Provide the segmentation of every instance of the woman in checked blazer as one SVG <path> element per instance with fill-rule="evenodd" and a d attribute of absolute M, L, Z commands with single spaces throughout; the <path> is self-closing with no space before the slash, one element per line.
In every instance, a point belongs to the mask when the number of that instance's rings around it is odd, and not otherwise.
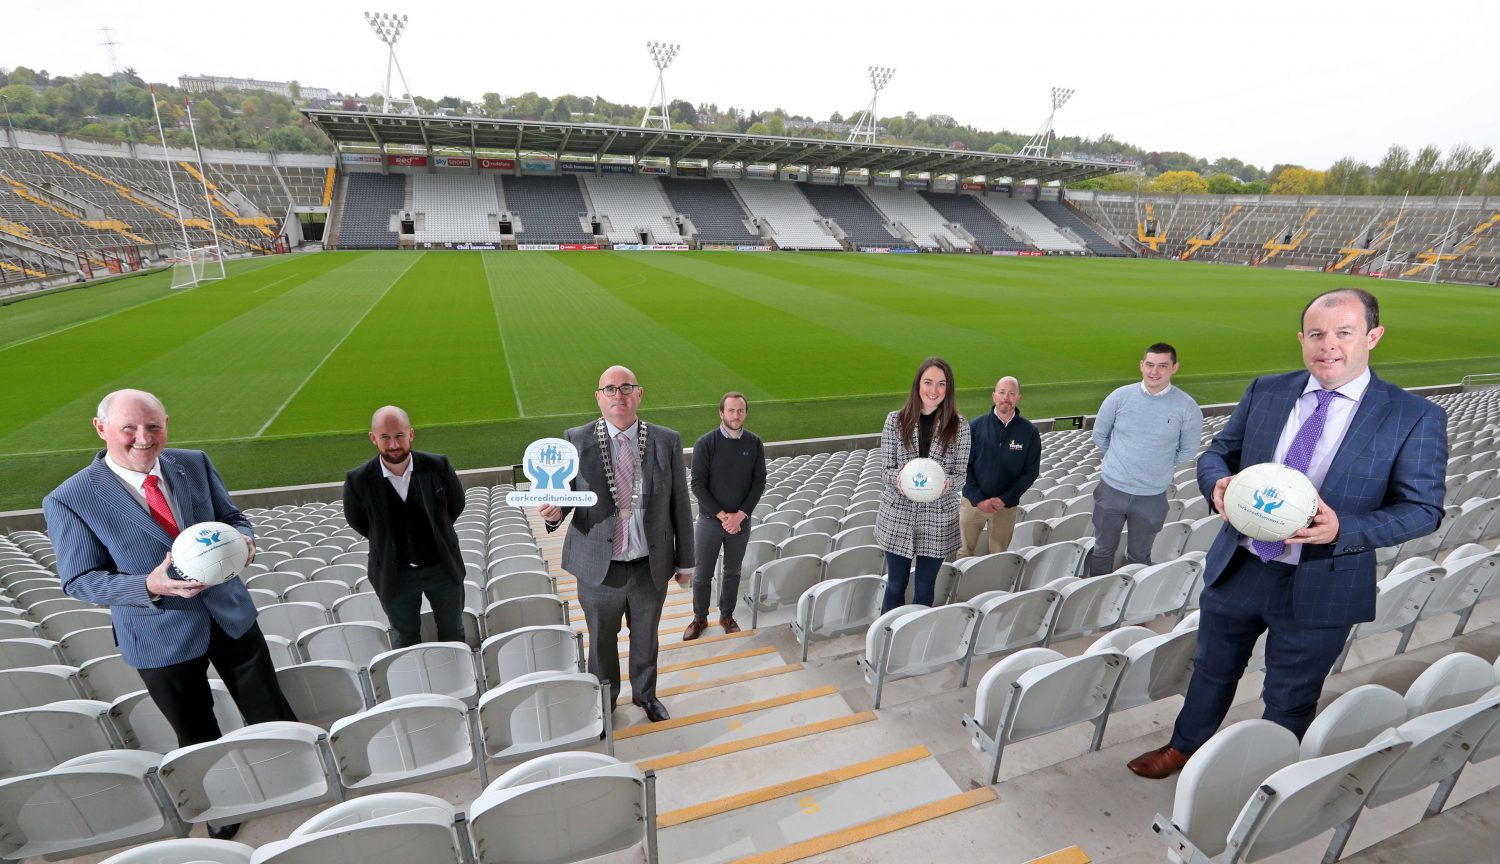
<path fill-rule="evenodd" d="M 903 408 L 888 415 L 880 438 L 884 483 L 875 529 L 876 542 L 886 553 L 888 577 L 882 612 L 902 606 L 914 559 L 916 578 L 913 602 L 932 606 L 936 576 L 944 558 L 960 546 L 959 494 L 964 482 L 970 448 L 969 422 L 956 410 L 956 390 L 950 365 L 939 357 L 929 357 L 920 365 Z M 899 491 L 898 475 L 902 467 L 915 458 L 930 458 L 942 464 L 945 476 L 944 492 L 934 502 L 915 503 Z"/>

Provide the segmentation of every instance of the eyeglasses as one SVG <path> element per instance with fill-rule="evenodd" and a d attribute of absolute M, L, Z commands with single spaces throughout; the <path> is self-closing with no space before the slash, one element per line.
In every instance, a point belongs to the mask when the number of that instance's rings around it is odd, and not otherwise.
<path fill-rule="evenodd" d="M 642 389 L 641 385 L 628 383 L 620 385 L 608 385 L 598 388 L 596 392 L 602 393 L 610 397 L 618 395 L 630 396 Z"/>

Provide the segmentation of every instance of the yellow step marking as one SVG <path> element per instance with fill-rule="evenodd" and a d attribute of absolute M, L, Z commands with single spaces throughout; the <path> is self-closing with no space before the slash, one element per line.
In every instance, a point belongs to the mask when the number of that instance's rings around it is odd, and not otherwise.
<path fill-rule="evenodd" d="M 700 713 L 672 718 L 663 722 L 643 724 L 614 730 L 614 736 L 617 741 L 733 717 L 739 715 L 837 694 L 837 688 L 831 684 L 821 687 Z"/>
<path fill-rule="evenodd" d="M 1092 860 L 1079 846 L 1074 846 L 1059 850 L 1025 862 L 1025 864 L 1089 864 Z"/>
<path fill-rule="evenodd" d="M 665 813 L 658 815 L 658 829 L 697 820 L 842 782 L 920 760 L 931 755 L 927 747 L 919 745 L 905 750 L 835 769 L 803 777 Z"/>
<path fill-rule="evenodd" d="M 973 790 L 846 829 L 759 854 L 738 859 L 732 864 L 784 864 L 835 850 L 994 800 L 997 794 L 989 786 Z"/>
<path fill-rule="evenodd" d="M 667 651 L 693 647 L 706 644 L 712 644 L 717 642 L 748 637 L 754 635 L 756 631 L 747 629 L 733 634 L 722 634 L 711 636 L 705 636 L 690 642 L 674 642 L 659 645 L 659 651 Z M 620 640 L 619 644 L 628 644 L 628 638 Z M 586 651 L 589 643 L 585 642 Z"/>
<path fill-rule="evenodd" d="M 659 675 L 683 670 L 770 654 L 777 650 L 772 646 L 765 646 L 760 648 L 750 649 L 726 655 L 720 655 L 676 664 L 659 666 L 657 671 Z"/>
<path fill-rule="evenodd" d="M 719 678 L 699 681 L 693 683 L 658 690 L 658 696 L 662 697 L 714 688 L 802 670 L 802 663 L 792 663 L 768 669 L 757 670 Z"/>
<path fill-rule="evenodd" d="M 868 711 L 781 730 L 752 737 L 647 760 L 635 764 L 642 770 L 662 770 L 756 748 L 874 721 L 877 717 L 873 711 Z"/>

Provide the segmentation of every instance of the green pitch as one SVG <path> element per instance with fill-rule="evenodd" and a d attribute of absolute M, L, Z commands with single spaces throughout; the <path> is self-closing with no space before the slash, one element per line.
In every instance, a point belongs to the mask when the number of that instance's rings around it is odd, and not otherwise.
<path fill-rule="evenodd" d="M 739 389 L 750 397 L 749 425 L 770 441 L 877 431 L 886 412 L 900 405 L 920 358 L 939 353 L 953 364 L 964 413 L 987 411 L 994 378 L 1013 373 L 1023 382 L 1023 412 L 1034 418 L 1092 412 L 1108 390 L 1133 379 L 1144 346 L 1161 339 L 1177 345 L 1183 366 L 1176 381 L 1203 403 L 1235 400 L 1253 374 L 1300 367 L 1295 335 L 1300 305 L 1320 290 L 1354 282 L 1378 291 L 1390 332 L 1374 356 L 1379 373 L 1405 386 L 1450 382 L 1468 373 L 1500 370 L 1500 297 L 1492 289 L 1365 280 L 1299 272 L 1171 262 L 845 254 L 333 252 L 235 262 L 226 281 L 171 293 L 165 273 L 133 278 L 0 306 L 0 477 L 0 509 L 37 507 L 44 492 L 85 463 L 100 445 L 88 421 L 101 394 L 124 385 L 154 390 L 169 406 L 172 444 L 208 449 L 232 488 L 332 481 L 369 456 L 368 417 L 382 403 L 402 404 L 415 420 L 418 447 L 448 453 L 461 468 L 511 464 L 529 441 L 594 416 L 593 389 L 602 368 L 616 361 L 633 367 L 646 389 L 642 415 L 693 438 L 717 422 L 714 406 L 723 390 Z"/>

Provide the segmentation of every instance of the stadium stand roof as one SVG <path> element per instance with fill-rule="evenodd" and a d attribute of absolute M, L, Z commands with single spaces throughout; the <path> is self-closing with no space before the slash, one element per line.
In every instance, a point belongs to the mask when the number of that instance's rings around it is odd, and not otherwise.
<path fill-rule="evenodd" d="M 1072 182 L 1126 170 L 1128 165 L 1083 160 L 1029 157 L 973 151 L 713 132 L 469 117 L 437 117 L 307 109 L 302 113 L 340 147 L 402 145 L 434 150 L 536 152 L 557 156 L 628 157 L 635 159 L 704 160 L 713 163 L 809 165 L 814 168 L 836 167 L 842 170 L 894 171 L 1011 178 L 1015 182 Z"/>

